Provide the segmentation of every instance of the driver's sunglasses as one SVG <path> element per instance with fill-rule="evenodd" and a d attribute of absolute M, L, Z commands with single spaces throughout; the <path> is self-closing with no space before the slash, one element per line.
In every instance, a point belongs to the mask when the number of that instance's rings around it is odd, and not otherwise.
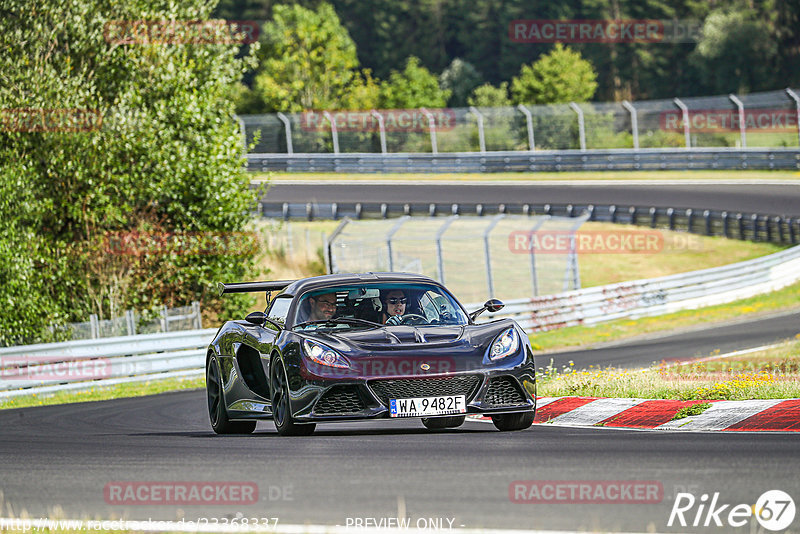
<path fill-rule="evenodd" d="M 399 304 L 406 304 L 407 302 L 407 298 L 403 297 L 401 298 L 388 298 L 387 300 L 388 304 L 394 305 Z"/>
<path fill-rule="evenodd" d="M 329 301 L 317 299 L 314 299 L 319 305 L 329 307 L 336 307 L 338 302 L 334 301 Z"/>

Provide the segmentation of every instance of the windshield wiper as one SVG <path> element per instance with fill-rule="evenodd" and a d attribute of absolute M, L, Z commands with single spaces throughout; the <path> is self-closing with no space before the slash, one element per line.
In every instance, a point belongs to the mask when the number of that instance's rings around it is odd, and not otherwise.
<path fill-rule="evenodd" d="M 292 329 L 309 325 L 320 324 L 363 324 L 381 328 L 385 326 L 385 325 L 362 319 L 341 317 L 323 320 L 309 321 L 296 324 Z"/>

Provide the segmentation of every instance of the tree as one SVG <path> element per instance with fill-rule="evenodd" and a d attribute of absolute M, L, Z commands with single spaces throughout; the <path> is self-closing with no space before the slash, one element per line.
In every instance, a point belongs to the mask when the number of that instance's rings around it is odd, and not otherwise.
<path fill-rule="evenodd" d="M 308 109 L 326 110 L 339 108 L 340 101 L 354 77 L 358 62 L 355 45 L 330 4 L 322 3 L 314 11 L 298 5 L 276 5 L 273 10 L 273 20 L 264 26 L 263 44 L 260 55 L 261 64 L 255 79 L 254 88 L 267 111 L 287 111 L 296 112 Z"/>
<path fill-rule="evenodd" d="M 549 104 L 587 101 L 593 96 L 597 86 L 597 75 L 591 63 L 583 59 L 580 54 L 561 44 L 557 43 L 551 52 L 543 56 L 537 61 L 531 65 L 523 66 L 518 76 L 513 78 L 511 88 L 514 103 L 533 104 Z"/>
<path fill-rule="evenodd" d="M 381 90 L 380 107 L 387 109 L 434 107 L 445 107 L 451 91 L 441 89 L 435 76 L 423 66 L 421 66 L 418 58 L 412 56 L 407 59 L 404 70 L 400 72 L 393 70 L 390 74 L 389 79 L 381 84 Z"/>
<path fill-rule="evenodd" d="M 468 106 L 483 107 L 504 107 L 511 106 L 511 101 L 508 95 L 508 82 L 502 82 L 498 88 L 488 83 L 476 88 L 467 99 Z"/>
<path fill-rule="evenodd" d="M 168 44 L 133 33 L 130 25 L 115 30 L 141 39 L 138 44 L 126 44 L 109 33 L 109 23 L 146 19 L 154 21 L 187 21 L 188 33 L 200 30 L 211 9 L 204 0 L 190 0 L 169 6 L 144 0 L 134 3 L 45 0 L 32 4 L 23 0 L 3 0 L 0 22 L 0 68 L 5 82 L 0 86 L 0 108 L 4 114 L 0 137 L 0 212 L 6 226 L 0 234 L 0 256 L 4 280 L 0 287 L 0 343 L 46 337 L 48 325 L 64 320 L 84 321 L 91 312 L 107 317 L 130 306 L 141 310 L 160 305 L 176 306 L 201 299 L 205 310 L 225 316 L 240 312 L 247 299 L 218 299 L 215 286 L 217 281 L 245 279 L 254 275 L 254 250 L 247 250 L 233 261 L 213 248 L 193 251 L 177 242 L 187 236 L 202 236 L 221 248 L 220 239 L 245 230 L 255 198 L 244 168 L 243 147 L 230 96 L 249 60 L 237 59 L 238 48 L 221 22 L 211 24 L 229 40 L 217 45 L 197 39 Z M 116 236 L 144 231 L 151 248 L 143 254 L 126 254 L 110 245 Z"/>
<path fill-rule="evenodd" d="M 450 64 L 441 74 L 439 78 L 439 84 L 442 89 L 451 91 L 451 95 L 448 105 L 455 107 L 464 107 L 467 102 L 467 98 L 470 94 L 482 81 L 482 77 L 474 67 L 468 62 L 456 58 Z"/>
<path fill-rule="evenodd" d="M 725 10 L 715 10 L 706 19 L 703 28 L 703 36 L 692 56 L 707 87 L 714 92 L 747 92 L 772 86 L 771 80 L 774 63 L 778 51 L 776 42 L 768 37 L 769 29 L 765 21 L 756 18 L 756 14 L 750 10 L 731 11 Z"/>

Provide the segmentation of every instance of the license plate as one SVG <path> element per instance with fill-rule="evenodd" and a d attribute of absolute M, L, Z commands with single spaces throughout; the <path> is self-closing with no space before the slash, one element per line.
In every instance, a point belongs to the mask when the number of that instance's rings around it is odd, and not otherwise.
<path fill-rule="evenodd" d="M 448 415 L 453 414 L 466 413 L 466 401 L 464 395 L 457 395 L 453 396 L 442 396 L 411 398 L 390 399 L 390 417 L 424 417 L 436 415 Z"/>

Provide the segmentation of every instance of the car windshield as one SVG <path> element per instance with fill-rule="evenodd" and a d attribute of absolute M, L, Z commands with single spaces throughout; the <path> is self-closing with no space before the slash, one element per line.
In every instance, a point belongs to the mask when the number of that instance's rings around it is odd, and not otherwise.
<path fill-rule="evenodd" d="M 418 284 L 384 283 L 353 286 L 334 286 L 309 292 L 302 296 L 297 309 L 294 328 L 303 330 L 320 329 L 364 329 L 396 326 L 400 325 L 421 326 L 458 326 L 468 324 L 468 319 L 462 308 L 449 293 L 434 285 Z"/>

